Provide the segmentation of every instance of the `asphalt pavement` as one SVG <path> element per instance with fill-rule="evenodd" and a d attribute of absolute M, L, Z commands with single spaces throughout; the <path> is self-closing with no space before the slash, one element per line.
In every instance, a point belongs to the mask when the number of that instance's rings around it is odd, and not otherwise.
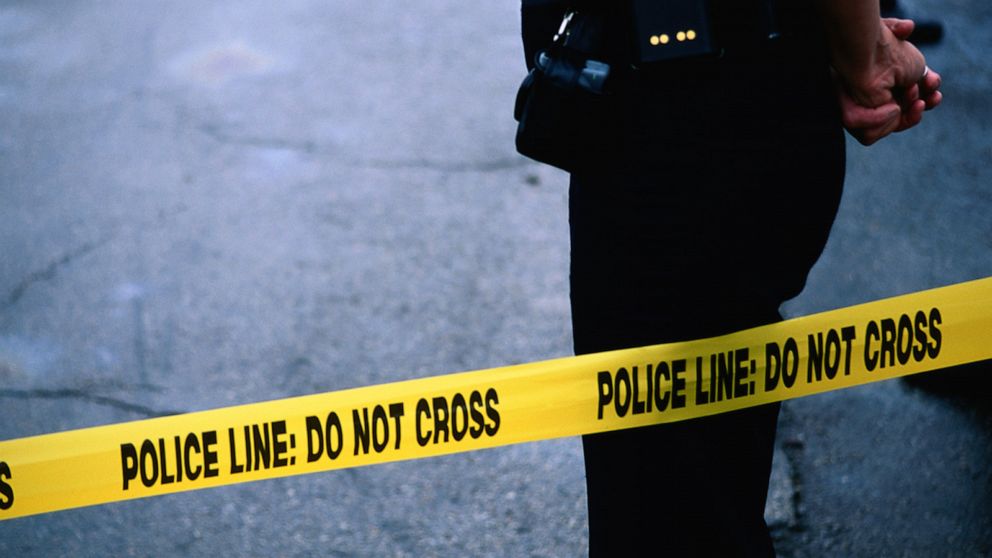
<path fill-rule="evenodd" d="M 414 5 L 336 0 L 241 1 L 5 0 L 0 2 L 0 439 L 570 355 L 566 175 L 514 153 L 512 104 L 523 70 L 517 3 L 425 0 Z M 55 513 L 0 522 L 0 556 L 583 556 L 587 545 L 584 478 L 580 442 L 572 438 L 443 457 L 253 483 Z M 992 556 L 992 366 L 976 366 L 909 381 L 892 381 L 788 402 L 782 414 L 768 517 L 781 556 Z M 982 0 L 901 1 L 910 14 L 942 20 L 944 42 L 924 50 L 944 79 L 945 103 L 916 129 L 867 148 L 849 143 L 847 188 L 829 244 L 802 295 L 783 308 L 795 316 L 992 275 L 992 5 Z"/>

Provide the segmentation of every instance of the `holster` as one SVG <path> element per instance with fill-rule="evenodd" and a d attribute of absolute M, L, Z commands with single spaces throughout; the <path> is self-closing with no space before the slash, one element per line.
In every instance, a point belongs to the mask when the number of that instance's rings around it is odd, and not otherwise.
<path fill-rule="evenodd" d="M 612 67 L 601 59 L 604 21 L 593 13 L 574 11 L 567 14 L 551 45 L 537 52 L 532 68 L 519 89 L 515 105 L 514 116 L 519 123 L 516 136 L 517 151 L 526 156 L 571 172 L 597 164 L 616 143 L 617 116 L 616 101 L 609 88 Z"/>

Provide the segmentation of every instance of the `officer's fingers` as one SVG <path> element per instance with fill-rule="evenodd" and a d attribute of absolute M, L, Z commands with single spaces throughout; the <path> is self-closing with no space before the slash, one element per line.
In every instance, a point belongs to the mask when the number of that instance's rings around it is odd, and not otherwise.
<path fill-rule="evenodd" d="M 942 77 L 935 71 L 929 69 L 921 79 L 919 84 L 920 92 L 920 97 L 927 101 L 927 110 L 932 109 L 938 105 L 942 96 L 939 91 L 942 81 Z"/>
<path fill-rule="evenodd" d="M 845 127 L 850 130 L 859 130 L 883 128 L 898 122 L 902 109 L 894 102 L 871 108 L 859 105 L 846 95 L 841 97 L 842 120 Z"/>
<path fill-rule="evenodd" d="M 936 91 L 924 99 L 925 103 L 925 110 L 930 110 L 934 108 L 940 104 L 942 100 L 942 94 L 940 91 Z"/>
<path fill-rule="evenodd" d="M 914 20 L 893 18 L 882 18 L 882 22 L 893 34 L 897 38 L 901 40 L 907 40 L 910 36 L 915 28 L 915 24 Z"/>
<path fill-rule="evenodd" d="M 897 104 L 892 102 L 873 108 L 861 106 L 856 103 L 848 95 L 841 95 L 840 100 L 844 127 L 863 145 L 870 145 L 897 130 L 901 123 L 902 108 Z"/>
<path fill-rule="evenodd" d="M 875 107 L 868 107 L 858 104 L 853 98 L 838 82 L 836 89 L 841 110 L 842 122 L 846 130 L 861 143 L 865 145 L 870 145 L 896 130 L 900 124 L 901 108 L 896 102 L 891 101 Z"/>
<path fill-rule="evenodd" d="M 922 121 L 923 113 L 926 108 L 926 104 L 922 99 L 918 99 L 905 109 L 903 111 L 901 116 L 899 125 L 895 131 L 898 132 L 904 131 L 917 125 Z"/>
<path fill-rule="evenodd" d="M 869 146 L 885 137 L 897 131 L 902 123 L 901 118 L 897 117 L 886 121 L 878 125 L 859 128 L 848 128 L 848 130 L 862 145 Z"/>
<path fill-rule="evenodd" d="M 854 135 L 857 140 L 864 145 L 869 146 L 875 143 L 881 139 L 899 130 L 901 123 L 901 118 L 896 118 L 879 126 L 860 130 Z"/>
<path fill-rule="evenodd" d="M 908 106 L 912 104 L 920 98 L 920 88 L 918 84 L 914 84 L 904 90 L 900 100 L 903 106 Z"/>

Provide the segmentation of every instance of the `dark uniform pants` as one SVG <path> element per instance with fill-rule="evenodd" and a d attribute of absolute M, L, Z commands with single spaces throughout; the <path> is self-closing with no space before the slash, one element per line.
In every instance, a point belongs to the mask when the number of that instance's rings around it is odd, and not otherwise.
<path fill-rule="evenodd" d="M 577 354 L 718 335 L 779 320 L 778 305 L 802 290 L 808 271 L 822 251 L 840 199 L 844 169 L 844 138 L 824 56 L 816 44 L 791 39 L 773 46 L 719 59 L 672 65 L 667 71 L 634 76 L 621 91 L 625 132 L 616 153 L 605 155 L 603 169 L 573 174 L 570 187 L 571 287 L 575 349 Z M 763 517 L 774 442 L 778 404 L 708 418 L 584 437 L 590 528 L 591 556 L 767 556 L 775 554 Z"/>

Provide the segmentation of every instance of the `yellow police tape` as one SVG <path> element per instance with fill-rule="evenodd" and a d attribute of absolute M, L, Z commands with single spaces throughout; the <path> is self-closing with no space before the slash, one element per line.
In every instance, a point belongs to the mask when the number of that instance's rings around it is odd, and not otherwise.
<path fill-rule="evenodd" d="M 0 442 L 0 520 L 103 503 L 270 478 L 467 451 L 510 444 L 683 420 L 992 358 L 992 277 L 795 319 L 714 338 L 630 349 L 421 379 L 37 436 Z"/>

